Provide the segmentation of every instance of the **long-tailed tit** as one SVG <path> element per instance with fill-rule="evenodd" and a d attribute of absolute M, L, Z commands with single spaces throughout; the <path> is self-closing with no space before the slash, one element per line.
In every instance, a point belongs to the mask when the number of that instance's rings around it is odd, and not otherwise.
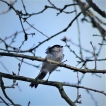
<path fill-rule="evenodd" d="M 63 46 L 59 45 L 55 45 L 51 47 L 48 47 L 46 50 L 46 55 L 47 53 L 46 59 L 55 60 L 53 61 L 61 62 L 62 61 L 64 57 L 63 50 Z M 39 74 L 35 79 L 37 80 L 38 79 L 43 79 L 49 71 L 49 75 L 47 79 L 48 80 L 51 73 L 55 70 L 57 69 L 55 68 L 59 67 L 57 65 L 46 62 L 43 62 L 41 70 Z M 34 87 L 35 85 L 35 89 L 38 85 L 37 83 L 32 83 L 28 86 Z"/>

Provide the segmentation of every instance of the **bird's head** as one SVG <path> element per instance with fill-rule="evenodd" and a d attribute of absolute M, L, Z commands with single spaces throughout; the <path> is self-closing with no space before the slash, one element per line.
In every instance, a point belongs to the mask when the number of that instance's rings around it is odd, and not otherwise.
<path fill-rule="evenodd" d="M 63 50 L 63 46 L 59 45 L 53 45 L 55 46 L 49 47 L 47 48 L 46 51 L 47 54 L 53 52 L 62 52 Z"/>

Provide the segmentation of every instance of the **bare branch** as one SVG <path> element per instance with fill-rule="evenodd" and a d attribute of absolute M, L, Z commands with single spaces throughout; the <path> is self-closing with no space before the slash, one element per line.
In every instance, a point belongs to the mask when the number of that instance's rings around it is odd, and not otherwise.
<path fill-rule="evenodd" d="M 0 75 L 1 84 L 1 88 L 3 93 L 8 100 L 15 106 L 15 104 L 7 95 L 5 91 L 4 83 L 2 79 L 2 76 Z"/>
<path fill-rule="evenodd" d="M 103 40 L 105 40 L 106 32 L 104 28 L 95 20 L 96 19 L 92 17 L 96 17 L 95 16 L 93 12 L 89 10 L 89 11 L 86 12 L 86 15 L 90 18 L 92 23 L 90 23 L 94 26 L 92 27 L 95 27 L 100 31 L 101 35 L 103 38 Z M 79 5 L 82 11 L 83 10 L 84 10 L 88 5 L 80 0 L 76 0 L 76 1 Z M 85 15 L 85 14 L 84 13 L 84 15 Z"/>
<path fill-rule="evenodd" d="M 9 106 L 9 105 L 0 95 L 0 99 L 7 105 L 5 106 Z"/>
<path fill-rule="evenodd" d="M 28 14 L 26 10 L 26 8 L 24 4 L 23 0 L 21 0 L 22 4 L 26 14 Z"/>
<path fill-rule="evenodd" d="M 9 74 L 10 72 L 4 64 L 0 61 L 0 63 Z"/>
<path fill-rule="evenodd" d="M 104 10 L 103 12 L 92 0 L 86 0 L 91 7 L 98 13 L 103 17 L 106 18 L 106 14 Z"/>
<path fill-rule="evenodd" d="M 94 54 L 95 62 L 95 71 L 97 67 L 96 62 L 97 58 L 96 57 L 95 49 L 92 43 L 93 42 L 90 42 L 92 46 Z"/>
<path fill-rule="evenodd" d="M 9 8 L 1 13 L 0 14 L 0 15 L 5 14 L 11 10 L 12 8 L 10 6 Z M 10 1 L 10 5 L 14 6 L 13 5 L 18 1 L 16 0 L 14 2 L 11 0 Z"/>
<path fill-rule="evenodd" d="M 58 89 L 60 93 L 62 98 L 65 99 L 66 102 L 71 106 L 76 106 L 74 102 L 70 101 L 72 100 L 70 99 L 69 98 L 65 92 L 62 85 L 60 84 L 57 86 L 56 86 Z"/>
<path fill-rule="evenodd" d="M 30 106 L 30 103 L 32 102 L 29 101 L 27 106 Z"/>
<path fill-rule="evenodd" d="M 89 90 L 86 90 L 87 92 L 88 93 L 95 104 L 95 106 L 97 106 L 97 104 L 98 104 L 93 95 Z"/>
<path fill-rule="evenodd" d="M 40 57 L 34 56 L 30 56 L 21 54 L 17 54 L 11 53 L 0 52 L 0 55 L 3 56 L 17 57 L 25 58 L 28 59 L 32 60 L 43 61 L 44 63 L 44 61 L 48 62 L 52 64 L 55 64 L 61 67 L 66 67 L 64 68 L 70 69 L 76 71 L 78 71 L 82 73 L 104 73 L 102 74 L 106 73 L 106 70 L 102 70 L 88 69 L 82 69 L 78 68 L 65 64 L 51 60 L 45 59 Z"/>
<path fill-rule="evenodd" d="M 55 86 L 56 87 L 60 85 L 65 86 L 71 87 L 80 88 L 88 90 L 95 92 L 97 92 L 105 95 L 106 97 L 106 93 L 103 91 L 96 90 L 91 88 L 88 88 L 83 86 L 79 86 L 67 83 L 63 82 L 64 83 L 60 82 L 48 81 L 44 80 L 46 81 L 42 80 L 36 80 L 34 79 L 22 76 L 17 76 L 4 73 L 0 72 L 1 77 L 8 78 L 8 79 L 12 79 L 19 80 L 27 82 L 31 82 L 35 83 L 37 81 L 37 83 L 45 85 Z"/>

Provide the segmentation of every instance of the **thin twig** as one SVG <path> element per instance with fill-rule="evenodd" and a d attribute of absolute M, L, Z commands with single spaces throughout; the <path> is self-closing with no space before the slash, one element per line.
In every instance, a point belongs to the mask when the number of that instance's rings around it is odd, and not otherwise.
<path fill-rule="evenodd" d="M 4 95 L 11 103 L 15 106 L 15 104 L 7 95 L 5 91 L 4 83 L 2 79 L 2 76 L 0 75 L 1 84 L 1 88 Z"/>
<path fill-rule="evenodd" d="M 10 74 L 10 72 L 4 64 L 0 61 L 0 63 L 9 74 Z"/>
<path fill-rule="evenodd" d="M 97 69 L 96 60 L 97 60 L 95 52 L 95 49 L 91 41 L 90 43 L 93 49 L 95 61 L 95 71 Z"/>
<path fill-rule="evenodd" d="M 23 0 L 21 0 L 23 7 L 27 15 L 27 13 L 26 8 L 24 4 Z"/>

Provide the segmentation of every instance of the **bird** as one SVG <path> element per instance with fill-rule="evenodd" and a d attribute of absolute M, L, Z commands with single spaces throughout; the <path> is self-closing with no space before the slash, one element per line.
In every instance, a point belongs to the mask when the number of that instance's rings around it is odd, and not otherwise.
<path fill-rule="evenodd" d="M 64 57 L 63 50 L 63 46 L 56 44 L 58 45 L 52 45 L 54 46 L 50 47 L 47 48 L 45 53 L 48 55 L 44 58 L 47 59 L 53 60 L 58 62 L 62 62 L 62 61 Z M 43 62 L 42 65 L 40 72 L 36 78 L 35 79 L 35 80 L 39 79 L 43 79 L 47 74 L 49 71 L 49 77 L 48 75 L 47 82 L 48 80 L 50 75 L 53 71 L 57 69 L 58 66 L 55 64 L 54 64 L 47 62 Z M 34 82 L 36 83 L 30 83 L 29 87 L 30 85 L 31 89 L 33 87 L 37 88 L 38 84 L 39 83 Z"/>

